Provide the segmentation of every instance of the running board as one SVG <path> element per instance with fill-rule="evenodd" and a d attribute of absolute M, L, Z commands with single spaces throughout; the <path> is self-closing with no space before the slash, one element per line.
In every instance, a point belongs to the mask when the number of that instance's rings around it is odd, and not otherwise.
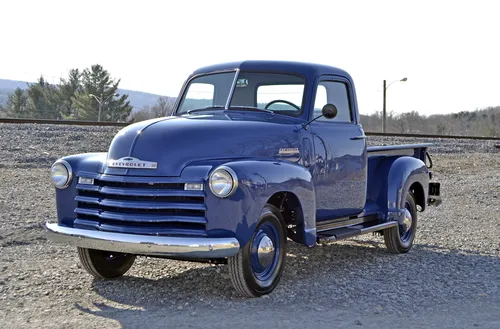
<path fill-rule="evenodd" d="M 399 222 L 395 221 L 384 223 L 367 227 L 357 226 L 346 227 L 329 230 L 318 233 L 318 240 L 326 240 L 335 241 L 344 239 L 367 233 L 375 232 L 378 231 L 397 226 Z"/>

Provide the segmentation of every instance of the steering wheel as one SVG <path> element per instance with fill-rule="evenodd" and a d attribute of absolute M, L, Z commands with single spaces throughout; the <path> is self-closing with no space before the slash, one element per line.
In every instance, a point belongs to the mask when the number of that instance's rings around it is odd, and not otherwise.
<path fill-rule="evenodd" d="M 284 103 L 293 107 L 299 111 L 300 113 L 301 109 L 299 106 L 298 106 L 288 101 L 284 100 L 273 100 L 265 105 L 265 109 L 268 109 L 268 107 L 276 103 Z"/>

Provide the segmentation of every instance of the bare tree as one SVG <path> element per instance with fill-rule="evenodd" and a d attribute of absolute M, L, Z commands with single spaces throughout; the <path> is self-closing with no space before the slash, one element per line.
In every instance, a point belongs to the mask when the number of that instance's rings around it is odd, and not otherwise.
<path fill-rule="evenodd" d="M 157 103 L 151 107 L 147 106 L 144 107 L 135 112 L 131 117 L 131 121 L 135 122 L 142 121 L 155 118 L 163 117 L 171 115 L 174 109 L 175 102 L 175 98 L 165 97 L 159 97 Z"/>
<path fill-rule="evenodd" d="M 175 99 L 168 97 L 159 97 L 159 98 L 156 104 L 151 107 L 151 112 L 154 118 L 155 117 L 162 117 L 169 116 L 171 115 L 174 108 L 175 103 Z"/>

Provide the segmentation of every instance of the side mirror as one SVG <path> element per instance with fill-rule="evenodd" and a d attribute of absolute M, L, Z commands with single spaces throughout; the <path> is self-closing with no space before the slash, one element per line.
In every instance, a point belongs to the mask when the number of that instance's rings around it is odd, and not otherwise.
<path fill-rule="evenodd" d="M 326 104 L 322 109 L 322 116 L 328 119 L 332 119 L 336 117 L 338 112 L 338 111 L 335 105 L 331 104 Z"/>

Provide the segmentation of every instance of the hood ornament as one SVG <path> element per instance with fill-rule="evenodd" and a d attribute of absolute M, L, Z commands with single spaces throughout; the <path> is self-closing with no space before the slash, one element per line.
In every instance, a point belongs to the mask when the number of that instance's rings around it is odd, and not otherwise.
<path fill-rule="evenodd" d="M 145 161 L 132 157 L 123 157 L 115 160 L 111 159 L 110 158 L 107 162 L 107 166 L 113 168 L 118 168 L 141 169 L 157 169 L 157 163 L 155 162 Z"/>

